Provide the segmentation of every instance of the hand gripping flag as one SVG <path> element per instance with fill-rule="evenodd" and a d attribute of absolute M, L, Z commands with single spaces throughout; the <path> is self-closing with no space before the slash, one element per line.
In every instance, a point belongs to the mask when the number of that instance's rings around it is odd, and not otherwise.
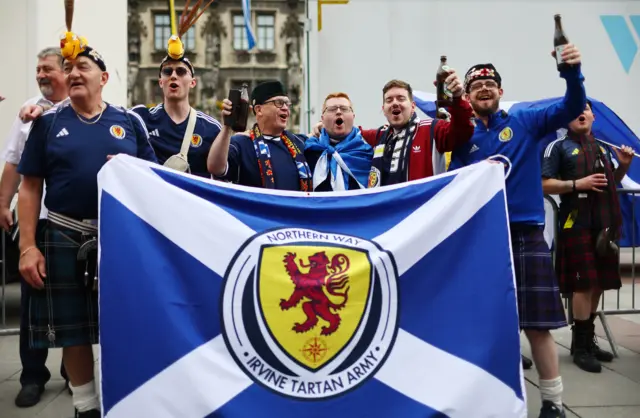
<path fill-rule="evenodd" d="M 101 382 L 103 410 L 108 418 L 131 417 L 282 417 L 394 417 L 509 418 L 526 416 L 515 291 L 502 168 L 487 162 L 421 181 L 372 190 L 311 194 L 250 188 L 198 178 L 125 156 L 116 156 L 99 173 L 100 201 L 100 266 Z"/>
<path fill-rule="evenodd" d="M 619 146 L 625 145 L 633 148 L 636 153 L 640 153 L 640 140 L 636 135 L 616 113 L 602 102 L 593 98 L 589 98 L 592 104 L 592 110 L 595 116 L 595 120 L 592 128 L 594 136 L 598 139 L 612 145 Z M 623 217 L 623 232 L 619 243 L 620 247 L 630 247 L 637 246 L 640 241 L 640 197 L 630 193 L 620 193 L 620 204 Z M 534 101 L 523 102 L 511 101 L 501 102 L 500 108 L 506 111 L 547 106 L 562 100 L 562 96 Z M 640 159 L 634 158 L 626 175 L 622 180 L 620 185 L 622 189 L 640 191 Z M 435 94 L 417 91 L 414 95 L 417 107 L 428 116 L 435 117 Z M 545 149 L 552 141 L 562 137 L 566 134 L 567 129 L 563 128 L 540 139 L 539 148 L 541 158 Z M 547 223 L 545 234 L 548 243 L 552 245 L 554 228 Z M 547 219 L 553 219 L 553 206 L 546 203 Z M 615 160 L 616 155 L 612 147 L 604 143 L 600 143 L 603 147 L 609 149 Z M 559 198 L 556 194 L 552 197 L 559 205 Z M 617 160 L 613 164 L 617 166 Z"/>

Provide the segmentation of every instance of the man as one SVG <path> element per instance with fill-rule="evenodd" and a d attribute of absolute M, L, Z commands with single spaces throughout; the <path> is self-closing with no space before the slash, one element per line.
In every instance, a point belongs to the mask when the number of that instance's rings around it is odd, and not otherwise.
<path fill-rule="evenodd" d="M 232 135 L 230 127 L 224 125 L 211 147 L 207 162 L 209 172 L 218 178 L 242 185 L 272 189 L 311 192 L 311 176 L 309 167 L 303 152 L 305 139 L 291 133 L 285 130 L 290 113 L 291 103 L 285 92 L 283 85 L 278 80 L 262 82 L 254 88 L 251 94 L 251 104 L 257 120 L 249 134 Z M 231 111 L 231 101 L 224 99 L 222 115 L 229 116 Z"/>
<path fill-rule="evenodd" d="M 46 362 L 48 355 L 48 349 L 30 349 L 28 341 L 28 312 L 30 288 L 25 281 L 21 279 L 21 307 L 19 348 L 22 371 L 20 377 L 21 389 L 14 401 L 17 407 L 28 407 L 36 405 L 40 400 L 46 384 L 52 376 L 46 366 Z M 17 191 L 21 179 L 17 169 L 31 125 L 30 123 L 25 124 L 17 117 L 13 124 L 6 141 L 6 147 L 3 154 L 5 164 L 0 182 L 0 227 L 9 232 L 14 225 L 13 213 L 10 207 L 13 198 Z M 62 59 L 59 48 L 46 48 L 37 55 L 36 80 L 42 94 L 28 100 L 25 105 L 40 103 L 56 104 L 67 97 L 67 90 L 61 65 Z M 43 205 L 37 229 L 42 229 L 46 221 L 46 209 Z M 62 363 L 60 371 L 64 379 L 69 383 Z"/>
<path fill-rule="evenodd" d="M 560 72 L 560 76 L 566 80 L 567 92 L 562 101 L 544 108 L 520 110 L 509 114 L 499 109 L 499 103 L 503 93 L 500 75 L 492 64 L 479 64 L 472 67 L 466 72 L 465 83 L 466 98 L 470 102 L 476 117 L 475 122 L 477 126 L 470 142 L 455 149 L 452 155 L 450 170 L 486 159 L 499 161 L 506 165 L 506 186 L 518 304 L 520 326 L 529 340 L 538 373 L 542 400 L 541 418 L 565 416 L 561 399 L 563 387 L 559 371 L 557 350 L 550 330 L 566 326 L 566 320 L 553 268 L 550 251 L 543 234 L 545 218 L 537 140 L 566 125 L 584 111 L 586 96 L 580 66 L 580 54 L 576 47 L 570 44 L 563 49 L 562 58 L 570 67 Z"/>
<path fill-rule="evenodd" d="M 159 84 L 163 91 L 164 97 L 163 103 L 151 109 L 141 105 L 133 107 L 132 110 L 141 116 L 150 134 L 150 141 L 160 164 L 165 164 L 168 159 L 180 153 L 187 129 L 192 108 L 189 103 L 189 93 L 196 85 L 193 65 L 185 56 L 177 60 L 170 58 L 167 54 L 160 67 Z M 207 157 L 213 141 L 220 132 L 221 126 L 219 122 L 203 112 L 194 110 L 196 115 L 195 126 L 189 134 L 189 143 L 187 158 L 191 174 L 208 178 L 212 177 L 207 169 Z"/>
<path fill-rule="evenodd" d="M 98 197 L 97 174 L 109 156 L 121 153 L 140 157 L 153 162 L 157 161 L 149 143 L 146 128 L 138 115 L 102 101 L 102 91 L 109 78 L 104 61 L 99 53 L 90 47 L 83 45 L 75 54 L 65 58 L 63 68 L 70 101 L 45 113 L 33 123 L 18 169 L 24 180 L 19 192 L 18 207 L 20 223 L 20 274 L 34 290 L 29 308 L 29 339 L 34 348 L 62 347 L 64 364 L 70 379 L 76 417 L 101 417 L 100 406 L 94 380 L 94 363 L 92 344 L 98 344 L 97 294 L 94 290 L 94 278 L 97 273 L 97 229 Z M 36 222 L 40 208 L 43 183 L 47 186 L 45 202 L 48 212 L 46 226 L 40 231 L 36 231 Z"/>
<path fill-rule="evenodd" d="M 452 96 L 452 106 L 446 111 L 450 116 L 449 120 L 439 119 L 421 121 L 415 112 L 415 104 L 412 87 L 406 82 L 399 80 L 391 80 L 383 88 L 383 101 L 382 110 L 389 124 L 374 130 L 362 130 L 362 137 L 375 149 L 367 187 L 380 187 L 428 177 L 445 171 L 444 153 L 452 150 L 468 141 L 473 134 L 474 128 L 470 121 L 472 117 L 472 111 L 470 105 L 462 99 L 463 90 L 461 82 L 454 69 L 447 69 L 449 74 L 445 81 L 445 86 Z M 322 121 L 314 127 L 313 134 L 317 135 L 322 126 Z"/>
<path fill-rule="evenodd" d="M 350 98 L 346 93 L 339 92 L 330 94 L 325 98 L 322 109 L 322 123 L 324 127 L 318 136 L 309 138 L 306 142 L 304 152 L 313 176 L 313 191 L 339 191 L 366 188 L 373 155 L 373 149 L 363 138 L 359 129 L 353 126 L 355 115 Z"/>
<path fill-rule="evenodd" d="M 582 114 L 568 125 L 568 135 L 549 144 L 543 156 L 542 169 L 542 185 L 544 194 L 560 194 L 561 202 L 558 218 L 559 233 L 557 238 L 556 267 L 561 293 L 571 295 L 574 322 L 571 353 L 575 364 L 586 372 L 601 373 L 601 362 L 610 362 L 614 359 L 612 354 L 599 348 L 594 331 L 594 322 L 602 291 L 621 288 L 618 251 L 609 251 L 608 244 L 599 250 L 597 247 L 599 236 L 604 245 L 618 238 L 621 232 L 622 218 L 616 186 L 626 174 L 634 154 L 630 147 L 622 147 L 622 151 L 614 149 L 619 165 L 614 169 L 611 153 L 598 143 L 591 130 L 595 118 L 589 100 Z M 597 161 L 602 163 L 600 173 L 595 166 Z M 605 236 L 607 229 L 612 233 Z"/>

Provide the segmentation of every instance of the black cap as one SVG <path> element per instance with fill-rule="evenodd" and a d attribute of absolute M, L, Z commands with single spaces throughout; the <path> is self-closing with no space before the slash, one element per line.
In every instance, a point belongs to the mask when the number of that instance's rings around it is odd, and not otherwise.
<path fill-rule="evenodd" d="M 105 72 L 107 71 L 105 62 L 102 56 L 94 49 L 87 45 L 82 52 L 76 55 L 81 58 L 83 56 L 88 58 L 95 62 L 102 71 Z M 63 63 L 64 61 L 67 59 L 63 59 Z"/>
<path fill-rule="evenodd" d="M 195 75 L 194 67 L 193 66 L 189 59 L 185 56 L 181 57 L 180 59 L 176 60 L 167 55 L 162 61 L 160 65 L 159 76 L 161 76 L 161 73 L 162 69 L 166 63 L 171 61 L 174 62 L 181 62 L 185 64 L 189 69 L 193 78 Z"/>
<path fill-rule="evenodd" d="M 486 64 L 478 64 L 471 67 L 467 72 L 465 76 L 464 84 L 464 88 L 467 93 L 469 92 L 469 87 L 472 82 L 476 80 L 487 79 L 495 80 L 499 87 L 501 87 L 501 76 L 495 68 L 490 62 Z"/>
<path fill-rule="evenodd" d="M 259 84 L 254 88 L 251 94 L 251 105 L 259 105 L 263 104 L 270 99 L 274 97 L 281 96 L 287 96 L 283 85 L 280 81 L 276 80 L 270 80 Z"/>

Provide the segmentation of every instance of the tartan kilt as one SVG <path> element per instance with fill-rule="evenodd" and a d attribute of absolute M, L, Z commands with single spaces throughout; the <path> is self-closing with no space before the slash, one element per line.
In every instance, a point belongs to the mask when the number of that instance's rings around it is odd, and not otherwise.
<path fill-rule="evenodd" d="M 31 348 L 50 348 L 98 344 L 98 294 L 84 284 L 85 262 L 79 263 L 77 259 L 78 250 L 83 241 L 83 237 L 81 233 L 52 224 L 49 220 L 38 232 L 37 244 L 45 259 L 46 276 L 43 280 L 44 289 L 30 289 L 29 315 L 29 344 Z M 87 271 L 91 278 L 96 272 L 95 265 Z M 51 330 L 55 338 L 49 339 Z"/>
<path fill-rule="evenodd" d="M 608 290 L 621 288 L 621 279 L 619 269 L 619 257 L 615 255 L 600 257 L 596 256 L 596 242 L 599 231 L 585 228 L 561 229 L 557 237 L 556 264 L 556 272 L 559 279 L 560 290 L 564 294 L 570 294 L 577 291 L 584 291 L 592 289 Z"/>
<path fill-rule="evenodd" d="M 550 250 L 544 238 L 542 227 L 519 225 L 511 228 L 511 236 L 517 294 L 520 329 L 552 330 L 566 326 L 567 322 L 553 266 L 553 262 Z"/>

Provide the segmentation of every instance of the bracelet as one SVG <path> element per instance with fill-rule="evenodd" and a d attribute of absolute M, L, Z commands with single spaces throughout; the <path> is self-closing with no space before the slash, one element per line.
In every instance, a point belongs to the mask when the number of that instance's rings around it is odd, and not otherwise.
<path fill-rule="evenodd" d="M 571 191 L 575 192 L 576 190 L 576 180 L 572 180 L 572 188 L 573 190 Z"/>
<path fill-rule="evenodd" d="M 31 250 L 37 247 L 35 246 L 31 246 L 26 249 L 20 254 L 19 258 L 21 258 Z"/>

